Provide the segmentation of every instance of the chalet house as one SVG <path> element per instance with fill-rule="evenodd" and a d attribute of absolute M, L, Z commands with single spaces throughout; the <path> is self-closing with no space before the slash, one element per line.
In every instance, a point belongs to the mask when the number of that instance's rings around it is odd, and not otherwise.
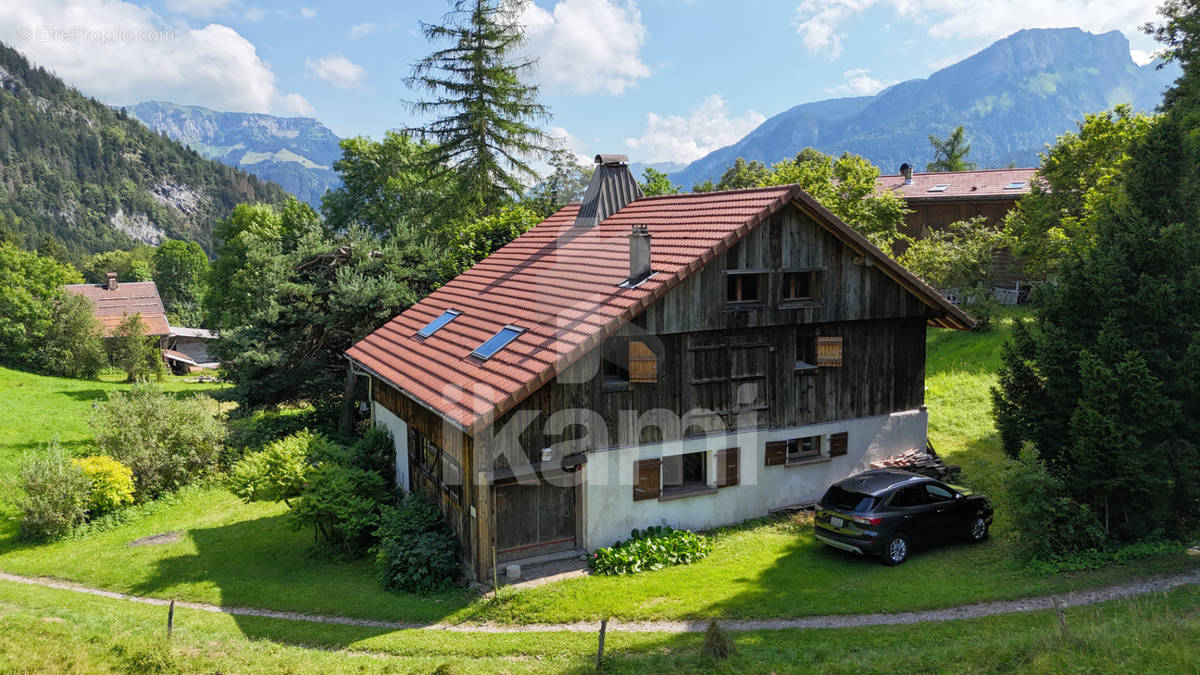
<path fill-rule="evenodd" d="M 87 297 L 94 304 L 94 316 L 101 323 L 104 338 L 111 337 L 117 326 L 129 315 L 138 314 L 146 328 L 145 335 L 156 338 L 165 360 L 175 373 L 182 374 L 195 369 L 212 368 L 218 365 L 208 356 L 207 345 L 215 336 L 205 329 L 174 327 L 169 324 L 156 284 L 152 281 L 140 282 L 118 282 L 117 273 L 108 273 L 104 284 L 74 284 L 65 286 L 65 290 Z"/>
<path fill-rule="evenodd" d="M 898 175 L 880 175 L 877 179 L 877 190 L 890 191 L 903 198 L 910 212 L 905 217 L 905 233 L 914 238 L 928 237 L 933 232 L 956 222 L 982 216 L 991 227 L 1000 227 L 1006 214 L 1013 209 L 1020 198 L 1029 193 L 1036 168 L 1017 168 L 956 172 L 914 173 L 908 164 L 903 164 Z M 1020 263 L 1006 251 L 1001 254 L 998 260 L 999 271 L 998 284 L 1010 287 L 1025 280 Z"/>
<path fill-rule="evenodd" d="M 594 549 L 628 537 L 630 530 L 663 523 L 696 530 L 736 522 L 820 497 L 829 483 L 866 467 L 869 461 L 926 444 L 927 414 L 923 404 L 926 325 L 966 329 L 973 321 L 795 186 L 643 197 L 622 156 L 597 156 L 597 171 L 581 205 L 570 204 L 354 345 L 347 353 L 352 369 L 368 376 L 373 422 L 392 431 L 396 446 L 399 486 L 433 496 L 456 531 L 470 569 L 481 579 L 497 563 Z"/>

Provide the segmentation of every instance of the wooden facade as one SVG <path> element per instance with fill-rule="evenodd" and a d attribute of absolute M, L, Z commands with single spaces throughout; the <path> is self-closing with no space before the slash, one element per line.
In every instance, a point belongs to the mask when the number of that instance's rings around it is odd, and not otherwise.
<path fill-rule="evenodd" d="M 787 206 L 666 294 L 629 323 L 483 429 L 470 435 L 377 379 L 373 398 L 408 424 L 412 487 L 434 495 L 449 519 L 457 525 L 467 561 L 480 579 L 490 574 L 493 554 L 498 562 L 582 546 L 580 465 L 595 451 L 727 432 L 731 429 L 780 429 L 915 410 L 923 405 L 926 321 L 936 311 L 797 207 Z M 419 455 L 426 441 L 460 466 L 463 485 L 457 493 Z M 742 449 L 728 448 L 719 453 L 716 487 L 737 486 Z M 630 499 L 659 494 L 656 472 L 646 468 Z M 831 437 L 829 452 L 846 454 L 846 435 Z"/>
<path fill-rule="evenodd" d="M 1002 227 L 1004 218 L 1016 205 L 1021 194 L 1008 197 L 958 199 L 908 199 L 905 204 L 911 211 L 905 215 L 903 232 L 913 238 L 923 238 L 931 236 L 932 232 L 944 229 L 953 223 L 979 217 L 985 218 L 988 226 L 998 228 Z M 997 284 L 1009 286 L 1017 282 L 1026 280 L 1023 270 L 1023 264 L 1006 249 L 997 254 Z"/>

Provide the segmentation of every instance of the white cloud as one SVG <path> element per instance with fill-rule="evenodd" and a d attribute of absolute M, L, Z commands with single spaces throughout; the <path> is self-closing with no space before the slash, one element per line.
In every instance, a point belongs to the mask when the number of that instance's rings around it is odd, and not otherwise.
<path fill-rule="evenodd" d="M 258 7 L 249 7 L 243 14 L 243 18 L 248 21 L 255 22 L 260 21 L 265 18 L 265 11 Z"/>
<path fill-rule="evenodd" d="M 309 75 L 343 89 L 353 89 L 359 87 L 366 74 L 364 67 L 354 63 L 341 54 L 331 53 L 322 58 L 315 60 L 306 58 L 306 68 Z"/>
<path fill-rule="evenodd" d="M 684 163 L 693 161 L 712 151 L 736 142 L 765 121 L 765 116 L 753 110 L 748 110 L 739 117 L 730 117 L 724 100 L 719 94 L 713 94 L 692 110 L 688 116 L 647 114 L 647 129 L 640 138 L 627 138 L 624 143 L 637 154 L 630 158 L 634 161 L 650 163 L 668 161 Z"/>
<path fill-rule="evenodd" d="M 349 31 L 349 36 L 354 39 L 360 38 L 374 32 L 377 28 L 376 24 L 369 22 L 364 22 L 352 26 Z"/>
<path fill-rule="evenodd" d="M 306 19 L 311 19 L 317 16 L 317 11 L 311 8 L 306 7 L 302 7 L 300 11 L 301 16 Z"/>
<path fill-rule="evenodd" d="M 552 126 L 547 129 L 547 134 L 554 139 L 558 146 L 571 152 L 579 164 L 590 165 L 593 159 L 593 155 L 585 154 L 581 152 L 585 149 L 586 145 L 583 140 L 572 134 L 564 127 L 556 126 Z"/>
<path fill-rule="evenodd" d="M 1131 49 L 1131 58 L 1137 65 L 1142 66 L 1149 64 L 1157 57 L 1157 53 L 1135 49 Z"/>
<path fill-rule="evenodd" d="M 168 0 L 165 4 L 169 11 L 193 17 L 204 18 L 211 17 L 226 10 L 235 0 Z"/>
<path fill-rule="evenodd" d="M 1143 0 L 1014 0 L 1010 2 L 966 0 L 804 0 L 797 7 L 797 31 L 809 52 L 824 54 L 831 61 L 839 56 L 842 48 L 840 27 L 843 23 L 875 6 L 889 7 L 901 16 L 926 27 L 930 36 L 938 38 L 978 38 L 995 39 L 1025 28 L 1070 27 L 1077 26 L 1094 33 L 1116 29 L 1135 36 L 1140 25 L 1156 19 L 1155 3 Z"/>
<path fill-rule="evenodd" d="M 183 24 L 169 24 L 148 8 L 117 0 L 10 0 L 0 4 L 0 39 L 11 42 L 37 64 L 52 70 L 71 85 L 110 104 L 129 104 L 151 99 L 203 105 L 221 110 L 297 114 L 310 114 L 313 108 L 299 95 L 279 91 L 272 68 L 258 57 L 255 46 L 230 27 L 213 23 L 197 29 Z"/>
<path fill-rule="evenodd" d="M 647 37 L 640 12 L 631 0 L 560 0 L 550 12 L 530 2 L 524 9 L 520 19 L 525 28 L 527 54 L 538 59 L 536 78 L 546 89 L 581 94 L 603 93 L 619 95 L 650 74 L 650 68 L 641 60 L 640 51 Z"/>
<path fill-rule="evenodd" d="M 846 82 L 842 84 L 825 90 L 830 93 L 858 96 L 872 95 L 891 85 L 893 81 L 885 81 L 874 78 L 869 75 L 869 69 L 853 69 L 842 72 Z"/>

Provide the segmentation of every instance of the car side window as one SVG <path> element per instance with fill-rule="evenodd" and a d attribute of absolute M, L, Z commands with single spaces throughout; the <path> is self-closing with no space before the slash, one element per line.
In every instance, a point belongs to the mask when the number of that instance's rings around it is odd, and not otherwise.
<path fill-rule="evenodd" d="M 929 501 L 934 502 L 948 501 L 954 499 L 954 494 L 948 490 L 932 483 L 929 483 L 925 485 Z"/>
<path fill-rule="evenodd" d="M 921 486 L 914 486 L 900 489 L 894 494 L 889 502 L 891 506 L 898 507 L 910 507 L 919 506 L 925 504 L 925 497 Z"/>

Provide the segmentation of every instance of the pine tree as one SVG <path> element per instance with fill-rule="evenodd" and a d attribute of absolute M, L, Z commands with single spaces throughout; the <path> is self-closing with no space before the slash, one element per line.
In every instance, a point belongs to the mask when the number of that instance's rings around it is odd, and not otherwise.
<path fill-rule="evenodd" d="M 944 141 L 932 135 L 929 136 L 929 141 L 934 150 L 934 160 L 926 165 L 926 171 L 933 172 L 973 171 L 977 165 L 966 160 L 971 150 L 971 146 L 965 142 L 964 126 L 960 125 Z"/>
<path fill-rule="evenodd" d="M 477 215 L 488 215 L 523 191 L 525 181 L 536 181 L 537 175 L 527 162 L 532 158 L 549 154 L 552 141 L 535 123 L 550 119 L 549 109 L 537 101 L 538 87 L 523 83 L 520 77 L 534 67 L 534 60 L 514 57 L 524 40 L 518 16 L 523 3 L 503 0 L 456 0 L 442 24 L 422 24 L 423 34 L 433 43 L 450 43 L 416 63 L 406 85 L 426 92 L 433 97 L 410 104 L 416 114 L 437 116 L 423 131 L 437 143 L 427 155 L 431 167 L 453 170 L 460 182 L 460 198 Z"/>

